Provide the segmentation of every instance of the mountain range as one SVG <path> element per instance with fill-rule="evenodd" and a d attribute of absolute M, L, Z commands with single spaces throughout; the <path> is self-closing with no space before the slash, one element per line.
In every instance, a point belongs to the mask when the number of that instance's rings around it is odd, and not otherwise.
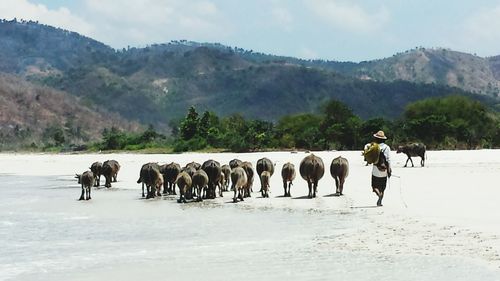
<path fill-rule="evenodd" d="M 417 48 L 383 59 L 358 63 L 302 59 L 264 54 L 214 43 L 204 43 L 177 41 L 140 48 L 114 49 L 100 42 L 73 32 L 29 21 L 1 20 L 0 25 L 0 88 L 2 95 L 0 106 L 17 106 L 19 113 L 11 112 L 0 121 L 2 127 L 34 128 L 33 119 L 22 117 L 22 100 L 14 97 L 31 92 L 20 90 L 11 96 L 13 84 L 23 85 L 22 89 L 55 93 L 46 97 L 55 103 L 43 105 L 55 114 L 65 116 L 70 113 L 54 110 L 58 107 L 78 104 L 69 110 L 78 116 L 92 115 L 96 128 L 103 128 L 114 123 L 123 128 L 137 128 L 137 124 L 151 124 L 163 131 L 186 114 L 187 109 L 193 105 L 200 111 L 209 110 L 223 116 L 238 113 L 246 117 L 275 121 L 285 115 L 308 112 L 317 112 L 322 104 L 331 99 L 337 99 L 352 108 L 353 112 L 363 118 L 381 117 L 398 118 L 408 103 L 426 98 L 456 94 L 469 96 L 479 100 L 498 110 L 500 106 L 500 56 L 485 58 L 441 48 L 431 49 Z M 58 119 L 51 123 L 67 123 L 66 119 Z"/>

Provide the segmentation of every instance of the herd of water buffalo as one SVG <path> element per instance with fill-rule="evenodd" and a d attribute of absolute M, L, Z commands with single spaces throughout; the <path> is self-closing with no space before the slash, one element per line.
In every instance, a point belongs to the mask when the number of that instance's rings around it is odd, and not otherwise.
<path fill-rule="evenodd" d="M 184 203 L 188 200 L 202 201 L 204 199 L 214 199 L 218 195 L 222 197 L 223 193 L 230 190 L 234 192 L 233 202 L 242 201 L 251 195 L 254 178 L 258 177 L 260 181 L 260 190 L 262 197 L 269 197 L 269 187 L 270 179 L 274 172 L 276 164 L 267 158 L 257 160 L 255 173 L 251 162 L 234 159 L 227 164 L 222 165 L 214 160 L 207 160 L 202 164 L 194 162 L 189 163 L 182 167 L 177 163 L 160 165 L 156 163 L 147 163 L 142 166 L 137 183 L 142 183 L 142 197 L 149 198 L 170 194 L 177 195 L 176 188 L 178 188 L 180 196 L 177 202 Z M 100 185 L 100 177 L 105 176 L 105 187 L 111 187 L 111 183 L 116 181 L 117 175 L 120 169 L 120 164 L 114 160 L 109 160 L 102 163 L 96 162 L 91 165 L 90 170 L 76 176 L 82 188 L 80 200 L 91 200 L 91 187 Z M 307 182 L 309 191 L 308 198 L 315 198 L 318 182 L 324 175 L 325 169 L 323 159 L 311 153 L 300 162 L 299 171 L 302 178 Z M 330 167 L 330 173 L 336 184 L 336 191 L 334 195 L 341 197 L 345 180 L 349 172 L 349 164 L 347 159 L 340 156 L 332 160 Z M 281 173 L 285 198 L 291 196 L 290 188 L 296 176 L 296 170 L 294 164 L 288 162 L 282 165 Z M 424 166 L 425 147 L 422 143 L 398 147 L 397 153 L 405 153 L 408 157 L 406 164 L 414 156 L 421 156 L 421 166 Z"/>

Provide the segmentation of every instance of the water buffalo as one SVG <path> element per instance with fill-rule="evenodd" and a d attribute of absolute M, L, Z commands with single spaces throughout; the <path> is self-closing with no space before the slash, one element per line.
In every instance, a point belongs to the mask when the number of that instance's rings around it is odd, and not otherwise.
<path fill-rule="evenodd" d="M 229 187 L 230 176 L 231 172 L 231 167 L 228 165 L 226 164 L 221 167 L 222 172 L 224 175 L 224 191 L 228 191 Z"/>
<path fill-rule="evenodd" d="M 142 197 L 145 197 L 144 188 L 145 184 L 147 189 L 147 193 L 146 198 L 154 198 L 156 195 L 161 196 L 161 184 L 163 184 L 163 177 L 159 170 L 160 170 L 160 166 L 156 163 L 146 163 L 141 167 L 139 180 L 138 178 L 137 183 L 142 183 Z"/>
<path fill-rule="evenodd" d="M 116 182 L 117 180 L 117 176 L 119 169 L 120 171 L 120 166 L 118 162 L 114 160 L 108 160 L 103 163 L 102 170 L 102 175 L 106 178 L 105 187 L 111 187 L 111 182 Z"/>
<path fill-rule="evenodd" d="M 274 172 L 274 165 L 270 159 L 266 158 L 261 158 L 263 159 L 259 159 L 256 164 L 256 170 L 259 177 L 261 179 L 261 176 L 262 172 L 267 171 L 271 174 L 269 175 L 272 176 Z M 262 192 L 263 184 L 261 180 L 261 192 Z"/>
<path fill-rule="evenodd" d="M 242 163 L 241 167 L 245 170 L 247 177 L 247 181 L 246 185 L 244 189 L 244 197 L 251 197 L 252 188 L 253 184 L 254 177 L 254 173 L 252 164 L 249 162 L 246 161 Z"/>
<path fill-rule="evenodd" d="M 185 195 L 191 188 L 192 184 L 192 180 L 190 175 L 186 172 L 181 172 L 178 176 L 176 180 L 176 183 L 179 188 L 180 194 L 180 198 L 178 199 L 178 203 L 186 203 L 186 200 Z"/>
<path fill-rule="evenodd" d="M 238 200 L 238 197 L 242 202 L 244 199 L 244 191 L 247 185 L 247 174 L 243 168 L 239 167 L 234 167 L 236 168 L 233 168 L 230 176 L 231 178 L 231 183 L 232 187 L 231 188 L 234 192 L 233 201 L 235 204 Z"/>
<path fill-rule="evenodd" d="M 263 171 L 260 176 L 261 185 L 261 189 L 262 197 L 267 198 L 269 197 L 269 193 L 271 173 L 268 171 Z"/>
<path fill-rule="evenodd" d="M 336 192 L 334 195 L 338 196 L 343 195 L 343 188 L 345 180 L 348 175 L 349 171 L 349 164 L 347 159 L 340 156 L 334 159 L 333 158 L 330 168 L 330 172 L 335 181 L 336 187 Z"/>
<path fill-rule="evenodd" d="M 284 197 L 291 197 L 290 189 L 292 184 L 292 182 L 295 178 L 296 174 L 294 164 L 288 162 L 283 165 L 281 173 L 283 181 L 284 193 Z"/>
<path fill-rule="evenodd" d="M 406 145 L 402 146 L 398 146 L 397 151 L 397 153 L 402 153 L 406 154 L 408 158 L 407 159 L 405 164 L 404 167 L 408 167 L 407 166 L 408 161 L 411 161 L 412 167 L 414 167 L 413 161 L 412 161 L 411 157 L 421 157 L 421 166 L 424 167 L 425 161 L 426 146 L 424 144 L 420 143 L 413 143 Z"/>
<path fill-rule="evenodd" d="M 95 179 L 94 184 L 95 187 L 99 187 L 100 185 L 100 179 L 102 171 L 102 163 L 100 162 L 95 162 L 91 165 L 90 169 L 94 175 Z"/>
<path fill-rule="evenodd" d="M 303 159 L 300 164 L 299 170 L 302 178 L 307 181 L 308 185 L 309 193 L 307 197 L 312 198 L 316 197 L 316 193 L 319 180 L 323 177 L 324 173 L 324 164 L 321 158 L 313 154 L 311 154 Z"/>
<path fill-rule="evenodd" d="M 160 166 L 160 173 L 162 173 L 166 185 L 164 188 L 163 193 L 166 194 L 172 194 L 176 195 L 175 186 L 175 182 L 179 173 L 180 173 L 181 169 L 180 165 L 176 163 L 172 162 L 172 163 Z"/>
<path fill-rule="evenodd" d="M 229 164 L 230 168 L 233 169 L 242 165 L 243 162 L 241 160 L 237 159 L 234 159 L 230 161 Z"/>
<path fill-rule="evenodd" d="M 194 162 L 191 162 L 185 165 L 187 166 L 184 167 L 192 167 L 196 170 L 199 170 L 201 168 L 201 164 L 198 163 L 193 161 Z"/>
<path fill-rule="evenodd" d="M 216 186 L 220 179 L 221 173 L 221 168 L 220 163 L 214 160 L 207 160 L 202 164 L 201 169 L 203 169 L 207 174 L 209 179 L 207 192 L 206 197 L 210 199 L 214 199 L 216 196 Z M 222 197 L 222 192 L 220 192 L 220 196 Z"/>
<path fill-rule="evenodd" d="M 94 184 L 95 179 L 94 175 L 91 171 L 87 171 L 80 175 L 77 174 L 76 177 L 78 178 L 78 182 L 81 184 L 82 192 L 80 197 L 79 200 L 90 200 L 91 198 L 91 188 Z"/>
<path fill-rule="evenodd" d="M 207 190 L 208 184 L 209 179 L 208 176 L 204 170 L 200 169 L 201 170 L 196 171 L 193 176 L 192 179 L 192 188 L 194 188 L 196 192 L 198 201 L 202 201 L 203 196 L 203 192 Z"/>

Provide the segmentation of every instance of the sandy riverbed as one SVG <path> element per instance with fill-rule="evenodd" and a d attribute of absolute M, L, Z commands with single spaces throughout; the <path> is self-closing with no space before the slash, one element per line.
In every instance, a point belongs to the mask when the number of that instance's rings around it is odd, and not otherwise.
<path fill-rule="evenodd" d="M 279 170 L 288 160 L 298 166 L 305 153 L 280 152 L 239 154 L 203 154 L 191 153 L 174 155 L 104 154 L 67 155 L 19 154 L 0 154 L 1 171 L 0 232 L 4 238 L 0 246 L 5 253 L 0 256 L 0 280 L 132 280 L 162 277 L 169 280 L 222 280 L 239 277 L 244 280 L 328 280 L 335 277 L 345 280 L 384 280 L 388 279 L 423 280 L 500 280 L 500 150 L 428 152 L 426 167 L 403 168 L 406 156 L 393 153 L 393 177 L 387 190 L 383 208 L 375 208 L 376 196 L 370 191 L 370 167 L 365 167 L 359 152 L 315 152 L 324 160 L 327 170 L 319 185 L 319 196 L 314 199 L 303 199 L 307 194 L 307 184 L 298 176 L 292 187 L 292 198 L 281 198 L 283 192 Z M 270 198 L 260 198 L 260 194 L 254 193 L 252 198 L 236 204 L 231 203 L 231 194 L 226 192 L 225 197 L 201 203 L 177 204 L 173 197 L 151 200 L 140 200 L 140 185 L 136 184 L 140 167 L 144 163 L 154 161 L 164 163 L 175 161 L 183 165 L 191 161 L 202 162 L 210 158 L 225 164 L 234 158 L 254 162 L 266 156 L 276 163 L 276 172 L 272 177 Z M 72 175 L 85 171 L 92 162 L 116 158 L 122 166 L 118 179 L 111 189 L 96 189 L 90 202 L 77 202 L 80 191 Z M 328 171 L 331 160 L 340 154 L 350 161 L 350 172 L 342 197 L 332 197 L 334 182 Z M 254 191 L 260 182 L 256 178 Z"/>

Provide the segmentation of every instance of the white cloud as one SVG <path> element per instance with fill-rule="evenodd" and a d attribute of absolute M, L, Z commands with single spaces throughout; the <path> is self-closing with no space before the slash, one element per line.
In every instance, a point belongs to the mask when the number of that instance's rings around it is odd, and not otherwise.
<path fill-rule="evenodd" d="M 301 47 L 299 51 L 299 57 L 305 59 L 317 59 L 320 57 L 317 52 L 307 47 Z"/>
<path fill-rule="evenodd" d="M 45 6 L 40 4 L 34 4 L 26 0 L 2 0 L 0 3 L 0 18 L 10 19 L 14 18 L 38 21 L 41 23 L 59 27 L 84 34 L 89 36 L 92 32 L 93 26 L 80 17 L 77 16 L 64 6 L 54 10 L 49 9 Z"/>
<path fill-rule="evenodd" d="M 362 32 L 369 32 L 383 27 L 389 21 L 389 13 L 386 9 L 382 7 L 375 11 L 368 11 L 362 7 L 351 1 L 327 0 L 304 0 L 307 7 L 326 23 L 334 28 L 351 31 Z"/>
<path fill-rule="evenodd" d="M 496 55 L 500 54 L 500 34 L 497 29 L 500 25 L 500 5 L 487 9 L 483 9 L 473 14 L 469 17 L 465 19 L 462 25 L 458 27 L 458 30 L 449 34 L 451 45 L 460 47 L 465 51 L 477 52 L 484 56 Z"/>
<path fill-rule="evenodd" d="M 292 29 L 293 17 L 289 10 L 283 7 L 276 7 L 271 10 L 271 16 L 275 23 L 279 25 L 282 28 L 287 31 L 291 31 Z"/>
<path fill-rule="evenodd" d="M 101 27 L 95 34 L 95 38 L 107 42 L 117 47 L 122 47 L 126 45 L 144 45 L 152 43 L 162 43 L 176 39 L 184 39 L 200 41 L 217 41 L 223 39 L 230 29 L 230 25 L 225 22 L 223 16 L 214 3 L 206 0 L 198 1 L 168 0 L 150 0 L 146 1 L 132 0 L 119 2 L 108 0 L 85 0 L 86 16 L 94 18 L 94 25 Z"/>

